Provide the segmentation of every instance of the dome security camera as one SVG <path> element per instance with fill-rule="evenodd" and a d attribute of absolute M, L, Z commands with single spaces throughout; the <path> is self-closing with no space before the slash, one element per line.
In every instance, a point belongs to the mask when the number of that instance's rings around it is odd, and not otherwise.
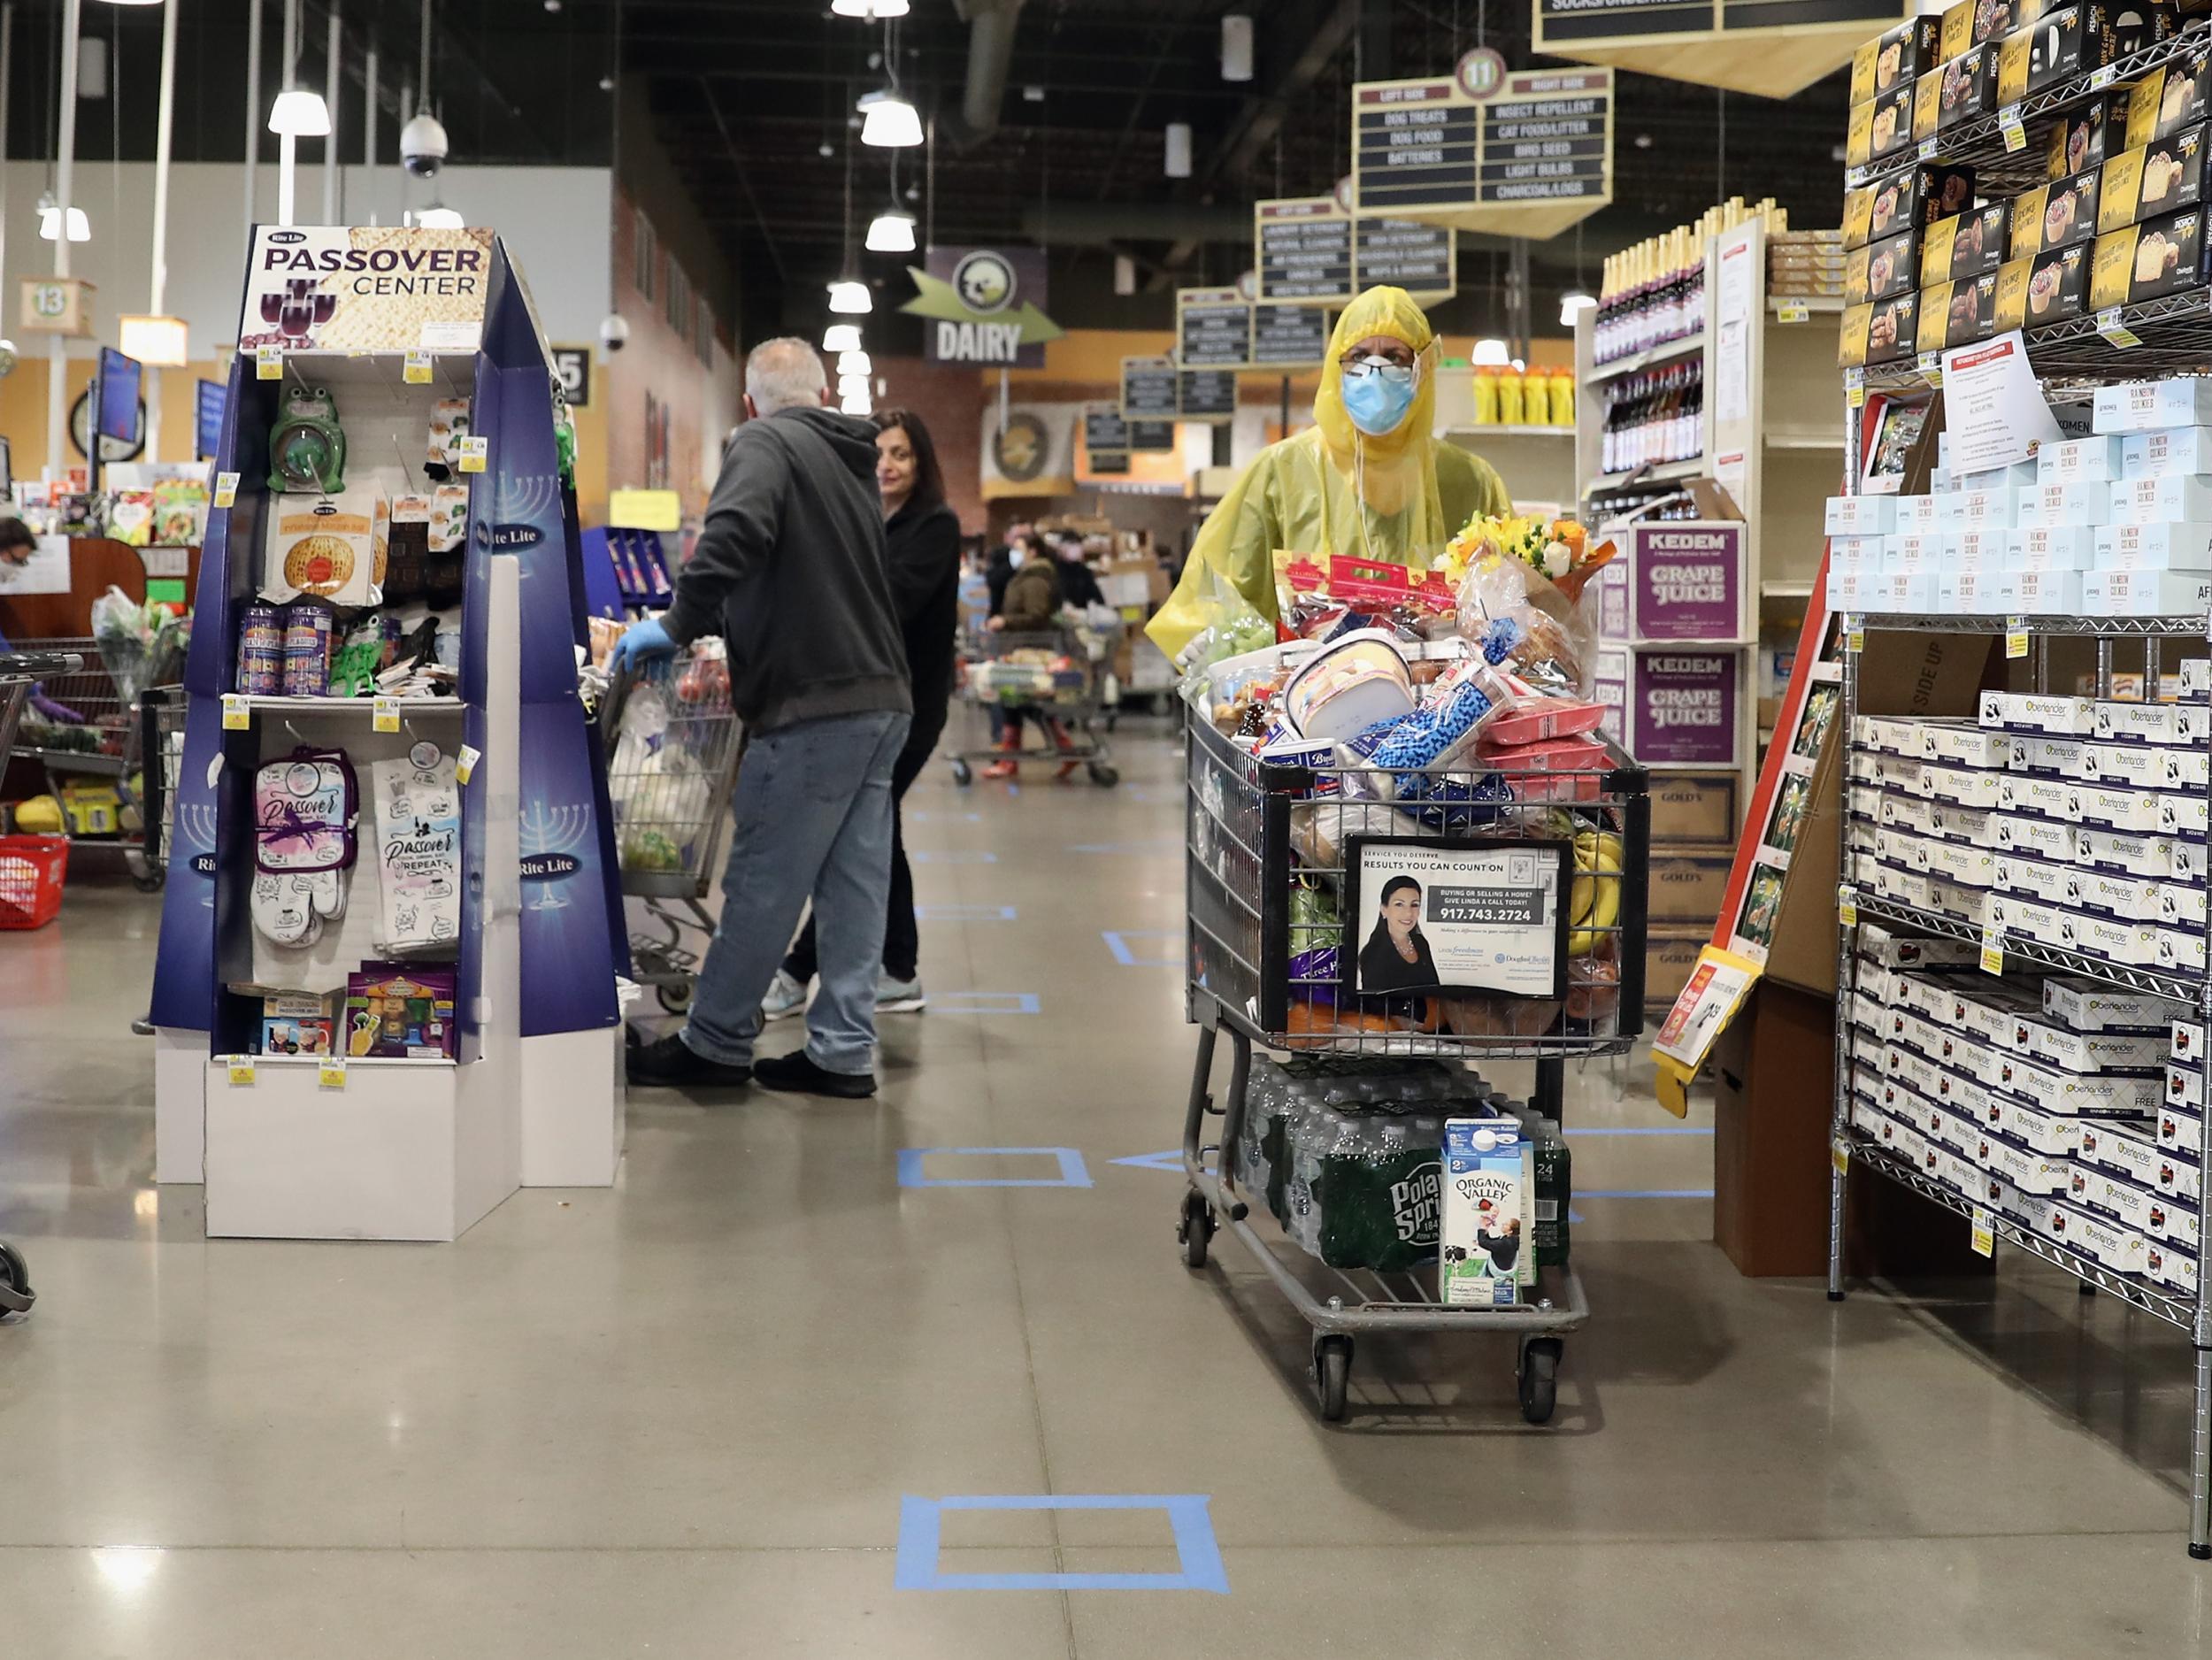
<path fill-rule="evenodd" d="M 441 171 L 449 150 L 447 132 L 435 117 L 424 110 L 411 118 L 401 130 L 399 144 L 403 164 L 409 174 L 424 179 L 433 178 Z"/>
<path fill-rule="evenodd" d="M 628 342 L 630 329 L 626 320 L 618 313 L 611 313 L 603 319 L 600 328 L 600 337 L 603 347 L 610 353 L 620 352 Z"/>

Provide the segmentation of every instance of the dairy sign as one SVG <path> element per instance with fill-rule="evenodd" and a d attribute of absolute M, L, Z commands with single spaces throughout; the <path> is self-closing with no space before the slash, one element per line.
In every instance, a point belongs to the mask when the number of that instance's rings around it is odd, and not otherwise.
<path fill-rule="evenodd" d="M 487 304 L 494 234 L 490 229 L 354 227 L 256 227 L 237 338 L 242 353 L 273 346 L 287 351 L 474 351 L 479 343 Z"/>
<path fill-rule="evenodd" d="M 1045 363 L 1044 344 L 1064 332 L 1044 313 L 1048 288 L 1046 260 L 1041 249 L 929 248 L 924 267 L 908 267 L 918 293 L 900 309 L 923 319 L 926 358 L 933 362 L 1040 369 Z"/>

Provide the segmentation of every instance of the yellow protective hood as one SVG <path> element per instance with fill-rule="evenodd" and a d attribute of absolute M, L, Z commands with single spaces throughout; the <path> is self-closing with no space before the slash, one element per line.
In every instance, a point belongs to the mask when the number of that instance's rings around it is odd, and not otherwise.
<path fill-rule="evenodd" d="M 1353 465 L 1356 444 L 1361 449 L 1369 480 L 1371 502 L 1375 502 L 1374 483 L 1389 472 L 1391 464 L 1427 450 L 1433 425 L 1438 351 L 1436 340 L 1424 311 L 1403 289 L 1379 286 L 1364 291 L 1339 314 L 1313 403 L 1314 415 L 1333 456 L 1348 469 Z M 1342 357 L 1356 342 L 1379 334 L 1401 342 L 1418 356 L 1417 394 L 1405 419 L 1394 432 L 1377 437 L 1358 433 L 1344 408 L 1342 398 Z M 1379 511 L 1399 511 L 1395 505 Z"/>

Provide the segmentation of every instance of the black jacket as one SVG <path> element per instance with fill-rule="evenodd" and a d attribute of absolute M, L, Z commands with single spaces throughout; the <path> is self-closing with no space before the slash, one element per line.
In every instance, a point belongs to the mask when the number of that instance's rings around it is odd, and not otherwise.
<path fill-rule="evenodd" d="M 884 525 L 892 588 L 908 665 L 914 711 L 914 734 L 941 731 L 952 686 L 958 621 L 960 534 L 957 515 L 944 503 L 923 507 L 910 498 Z"/>
<path fill-rule="evenodd" d="M 894 605 L 877 486 L 875 428 L 866 420 L 810 405 L 746 422 L 730 442 L 693 555 L 680 574 L 664 626 L 679 643 L 718 632 L 728 642 L 733 706 L 749 727 L 761 732 L 810 719 L 858 713 L 911 711 L 907 669 Z"/>
<path fill-rule="evenodd" d="M 1104 603 L 1103 593 L 1089 566 L 1080 559 L 1062 559 L 1057 562 L 1063 596 L 1065 602 L 1081 607 Z"/>
<path fill-rule="evenodd" d="M 1375 995 L 1436 988 L 1440 984 L 1432 952 L 1425 937 L 1417 930 L 1412 937 L 1417 951 L 1417 961 L 1408 964 L 1389 939 L 1386 925 L 1379 923 L 1359 956 L 1359 989 L 1363 994 Z"/>

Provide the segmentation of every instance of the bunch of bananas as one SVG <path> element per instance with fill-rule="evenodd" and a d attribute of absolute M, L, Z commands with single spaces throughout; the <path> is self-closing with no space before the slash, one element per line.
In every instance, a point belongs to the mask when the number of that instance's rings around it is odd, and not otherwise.
<path fill-rule="evenodd" d="M 1595 951 L 1603 937 L 1617 925 L 1621 909 L 1623 845 L 1620 836 L 1607 831 L 1584 830 L 1572 838 L 1576 872 L 1571 887 L 1569 954 L 1578 957 Z"/>

